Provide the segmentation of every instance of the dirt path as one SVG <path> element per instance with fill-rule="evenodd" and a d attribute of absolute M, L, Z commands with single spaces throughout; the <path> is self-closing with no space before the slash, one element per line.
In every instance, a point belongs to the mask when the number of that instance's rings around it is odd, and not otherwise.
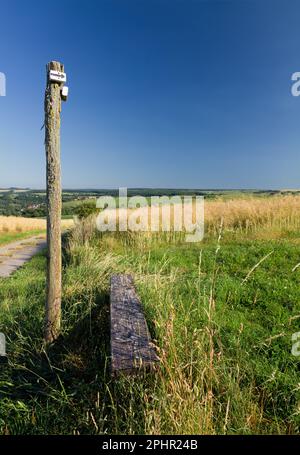
<path fill-rule="evenodd" d="M 46 247 L 46 239 L 41 236 L 36 236 L 29 238 L 14 242 L 0 247 L 0 278 L 7 278 L 19 268 L 32 258 L 33 256 Z"/>

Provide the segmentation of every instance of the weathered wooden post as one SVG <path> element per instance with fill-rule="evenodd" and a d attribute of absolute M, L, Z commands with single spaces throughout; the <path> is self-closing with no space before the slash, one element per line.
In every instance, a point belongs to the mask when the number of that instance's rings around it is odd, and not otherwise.
<path fill-rule="evenodd" d="M 64 67 L 60 62 L 51 61 L 47 66 L 47 84 L 45 94 L 45 143 L 47 167 L 47 246 L 48 250 L 47 255 L 47 278 L 46 301 L 45 331 L 44 334 L 45 342 L 50 343 L 58 337 L 60 331 L 61 315 L 61 271 L 62 267 L 61 248 L 61 176 L 60 149 L 60 122 L 61 104 L 63 83 L 67 80 L 64 71 Z"/>

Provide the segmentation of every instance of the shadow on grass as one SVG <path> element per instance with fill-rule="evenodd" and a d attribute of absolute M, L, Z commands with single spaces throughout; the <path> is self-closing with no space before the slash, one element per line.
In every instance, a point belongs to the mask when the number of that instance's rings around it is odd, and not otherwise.
<path fill-rule="evenodd" d="M 134 425 L 139 433 L 143 427 L 143 397 L 141 381 L 134 378 L 122 378 L 111 381 L 109 369 L 110 342 L 109 337 L 109 294 L 103 293 L 97 295 L 94 307 L 89 314 L 77 321 L 71 329 L 45 350 L 42 346 L 41 329 L 30 334 L 35 313 L 29 311 L 24 321 L 24 311 L 17 315 L 13 325 L 22 327 L 22 332 L 11 336 L 11 343 L 15 348 L 6 367 L 2 366 L 0 372 L 0 422 L 0 432 L 11 434 L 75 434 L 128 433 L 128 425 Z M 32 326 L 40 327 L 35 321 Z M 1 420 L 5 423 L 1 429 Z"/>
<path fill-rule="evenodd" d="M 2 315 L 1 328 L 7 336 L 8 344 L 8 365 L 0 365 L 0 434 L 103 434 L 123 434 L 144 432 L 144 391 L 149 382 L 149 378 L 127 378 L 111 379 L 109 368 L 110 343 L 109 334 L 109 292 L 99 292 L 95 295 L 74 295 L 64 302 L 62 310 L 62 333 L 58 340 L 45 350 L 43 346 L 43 326 L 45 295 L 44 265 L 35 259 L 26 265 L 27 272 L 16 276 L 14 282 L 0 293 L 0 297 L 14 301 L 22 288 L 22 298 L 19 306 L 15 306 L 12 312 Z M 67 269 L 70 259 L 66 247 L 68 235 L 63 236 L 63 266 Z M 36 276 L 34 280 L 27 277 Z"/>
<path fill-rule="evenodd" d="M 58 377 L 66 383 L 71 382 L 77 377 L 89 382 L 93 377 L 101 375 L 102 378 L 106 377 L 106 366 L 109 349 L 109 295 L 101 294 L 96 297 L 96 304 L 86 316 L 78 320 L 67 333 L 62 333 L 58 339 L 45 350 L 42 346 L 42 321 L 31 321 L 37 316 L 31 311 L 22 309 L 18 318 L 17 314 L 13 324 L 22 328 L 19 332 L 10 336 L 10 342 L 17 349 L 12 355 L 12 377 L 17 386 L 16 394 L 32 392 L 33 388 L 28 388 L 28 381 L 40 374 L 41 380 L 37 382 L 36 392 L 43 389 L 41 385 Z M 41 330 L 34 330 L 38 325 Z M 31 380 L 32 385 L 37 381 Z"/>

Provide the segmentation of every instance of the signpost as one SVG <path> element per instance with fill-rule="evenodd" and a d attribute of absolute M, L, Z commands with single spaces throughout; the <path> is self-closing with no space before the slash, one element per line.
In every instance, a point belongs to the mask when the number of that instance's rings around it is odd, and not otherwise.
<path fill-rule="evenodd" d="M 66 82 L 66 73 L 59 71 L 50 70 L 49 73 L 49 77 L 50 81 L 59 82 Z"/>
<path fill-rule="evenodd" d="M 61 174 L 60 151 L 60 120 L 62 92 L 63 84 L 66 80 L 66 76 L 63 64 L 52 60 L 47 66 L 47 84 L 45 94 L 45 143 L 47 167 L 47 246 L 48 250 L 47 255 L 47 277 L 45 326 L 44 337 L 46 343 L 52 343 L 58 336 L 60 331 L 61 317 L 61 271 L 62 267 L 61 244 Z"/>

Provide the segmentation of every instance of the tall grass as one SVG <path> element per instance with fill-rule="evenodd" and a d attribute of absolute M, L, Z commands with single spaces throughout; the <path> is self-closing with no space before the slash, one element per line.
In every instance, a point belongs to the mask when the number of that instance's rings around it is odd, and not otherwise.
<path fill-rule="evenodd" d="M 255 230 L 278 227 L 294 229 L 298 226 L 299 214 L 294 199 L 289 197 L 269 203 L 261 199 L 262 207 L 257 211 L 258 201 L 251 202 L 244 211 L 242 205 L 231 202 L 227 211 L 215 216 L 210 240 L 203 250 L 201 246 L 174 243 L 175 238 L 155 234 L 156 242 L 149 242 L 149 233 L 135 233 L 97 234 L 92 228 L 96 220 L 91 218 L 74 228 L 70 245 L 74 252 L 79 244 L 85 253 L 97 249 L 115 258 L 114 270 L 133 272 L 153 334 L 157 341 L 161 367 L 156 376 L 139 380 L 125 378 L 109 386 L 110 407 L 112 414 L 109 431 L 116 433 L 148 433 L 152 434 L 179 433 L 222 434 L 227 433 L 292 433 L 298 431 L 297 390 L 297 373 L 290 358 L 289 336 L 298 327 L 290 325 L 291 312 L 283 310 L 281 301 L 286 287 L 294 305 L 293 314 L 297 315 L 300 309 L 296 299 L 297 277 L 291 273 L 293 264 L 298 260 L 295 251 L 291 262 L 291 249 L 283 245 L 259 243 L 251 250 L 246 240 L 244 253 L 240 256 L 241 245 L 233 243 L 224 256 L 222 238 L 229 226 L 239 232 L 250 233 L 249 225 L 235 223 L 243 210 Z M 263 347 L 270 334 L 280 331 L 283 325 L 287 329 L 283 343 L 274 341 L 271 346 Z M 278 260 L 282 261 L 282 274 L 289 274 L 280 284 L 275 266 Z M 280 248 L 275 257 L 273 268 L 269 268 L 267 260 L 276 248 Z M 272 292 L 263 291 L 266 282 L 272 281 Z M 281 254 L 289 256 L 288 273 L 283 260 Z M 274 382 L 274 376 L 286 375 L 285 381 Z M 211 221 L 217 205 L 211 204 Z M 266 217 L 262 216 L 264 206 L 269 210 Z M 260 282 L 255 282 L 255 276 L 259 276 L 263 269 Z M 292 212 L 292 216 L 288 222 L 284 217 Z M 258 300 L 258 292 L 263 292 L 264 297 Z M 247 305 L 255 306 L 248 313 Z M 231 272 L 223 273 L 228 266 Z"/>
<path fill-rule="evenodd" d="M 298 235 L 299 199 L 287 197 L 269 200 L 260 199 L 263 208 L 259 208 L 257 200 L 245 201 L 246 209 L 237 201 L 207 204 L 207 215 L 211 221 L 210 236 L 201 244 L 186 244 L 179 238 L 157 234 L 154 242 L 149 241 L 149 233 L 100 233 L 95 230 L 95 218 L 90 218 L 77 224 L 69 234 L 64 249 L 63 298 L 63 331 L 59 340 L 46 353 L 42 342 L 43 308 L 45 293 L 45 258 L 38 256 L 9 280 L 0 282 L 0 329 L 8 336 L 9 366 L 0 372 L 0 429 L 3 434 L 52 434 L 144 434 L 249 434 L 300 433 L 298 360 L 291 356 L 291 334 L 297 331 L 300 311 L 299 292 L 299 253 L 289 239 L 272 240 L 249 238 L 250 230 L 281 226 L 284 231 L 288 225 Z M 160 360 L 160 368 L 156 373 L 141 377 L 125 377 L 114 380 L 109 376 L 109 280 L 111 273 L 126 272 L 133 274 Z M 252 223 L 253 228 L 236 222 L 243 213 Z M 227 231 L 231 229 L 248 234 L 233 238 Z M 268 216 L 262 216 L 266 208 Z"/>
<path fill-rule="evenodd" d="M 300 227 L 300 195 L 285 195 L 287 196 L 260 197 L 254 197 L 212 200 L 205 201 L 204 210 L 204 217 L 205 233 L 217 235 L 219 226 L 222 221 L 224 232 L 251 234 L 267 232 L 267 235 L 272 236 L 288 231 L 297 231 Z M 119 222 L 129 219 L 132 213 L 141 227 L 136 231 L 130 231 L 134 235 L 126 234 L 125 238 L 144 241 L 152 239 L 175 241 L 185 239 L 184 216 L 181 204 L 168 205 L 164 204 L 164 211 L 169 210 L 171 230 L 164 230 L 163 223 L 162 206 L 153 209 L 158 212 L 158 216 L 153 215 L 153 221 L 150 207 L 142 207 L 128 210 L 123 209 L 107 210 L 107 220 L 117 219 L 117 236 L 124 237 L 118 230 Z M 196 201 L 185 208 L 188 220 L 203 222 L 196 217 Z M 178 232 L 174 228 L 175 218 L 184 228 Z M 96 225 L 95 216 L 92 220 Z"/>

